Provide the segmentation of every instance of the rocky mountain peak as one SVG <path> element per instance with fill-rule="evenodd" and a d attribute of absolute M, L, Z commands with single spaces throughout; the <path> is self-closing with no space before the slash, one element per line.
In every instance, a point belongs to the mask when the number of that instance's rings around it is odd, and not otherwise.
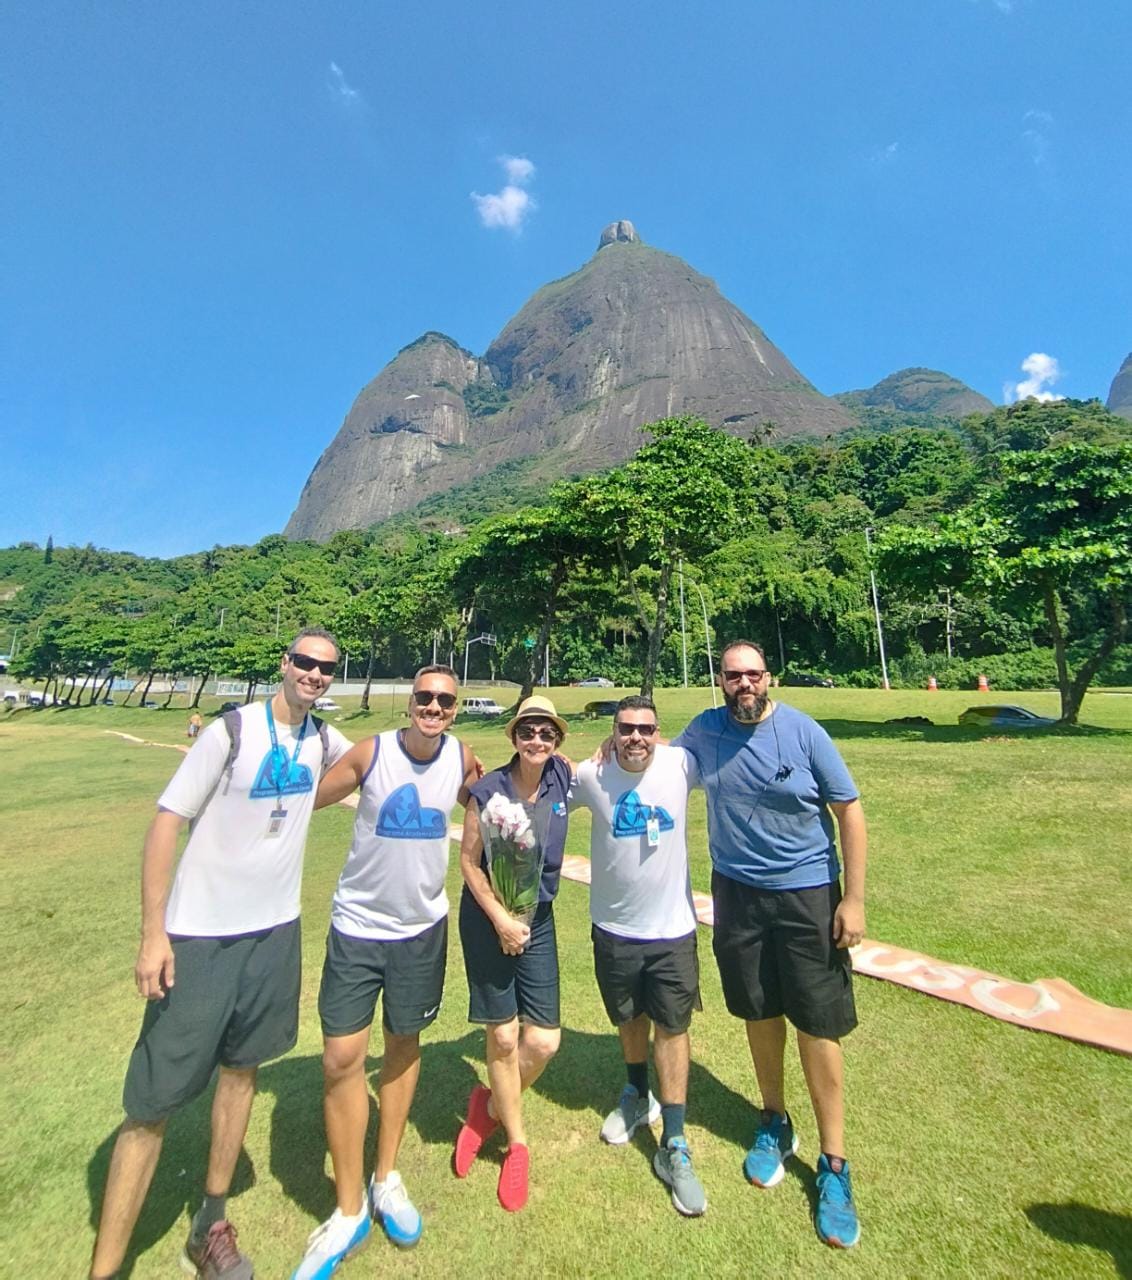
<path fill-rule="evenodd" d="M 1113 413 L 1132 420 L 1132 352 L 1125 359 L 1113 380 L 1105 406 Z"/>
<path fill-rule="evenodd" d="M 633 223 L 628 220 L 619 220 L 609 223 L 602 231 L 598 246 L 599 250 L 609 244 L 620 241 L 625 242 L 634 242 L 640 240 Z"/>

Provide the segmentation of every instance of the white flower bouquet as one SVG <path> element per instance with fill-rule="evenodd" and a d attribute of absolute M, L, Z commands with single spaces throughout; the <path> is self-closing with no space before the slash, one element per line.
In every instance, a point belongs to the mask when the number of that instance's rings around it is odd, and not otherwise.
<path fill-rule="evenodd" d="M 525 924 L 529 924 L 537 908 L 543 863 L 543 850 L 533 827 L 532 815 L 522 803 L 512 801 L 496 792 L 480 810 L 480 824 L 491 884 L 497 898 L 510 914 Z"/>

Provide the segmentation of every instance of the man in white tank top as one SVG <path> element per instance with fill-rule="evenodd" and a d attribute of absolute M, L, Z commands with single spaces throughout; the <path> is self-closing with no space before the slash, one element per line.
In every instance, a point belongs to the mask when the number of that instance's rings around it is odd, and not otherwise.
<path fill-rule="evenodd" d="M 467 801 L 467 787 L 478 775 L 472 751 L 445 732 L 455 718 L 458 686 L 454 672 L 447 666 L 426 666 L 417 673 L 408 705 L 409 725 L 360 742 L 327 775 L 318 791 L 317 807 L 337 802 L 359 787 L 360 796 L 351 847 L 334 895 L 319 1001 L 324 1041 L 324 1104 L 326 1131 L 335 1174 L 337 1209 L 313 1234 L 293 1280 L 326 1275 L 367 1241 L 372 1217 L 395 1244 L 408 1247 L 418 1240 L 422 1223 L 395 1167 L 420 1068 L 419 1032 L 435 1020 L 441 1003 L 446 958 L 448 903 L 444 885 L 449 862 L 449 819 L 454 805 Z M 379 1122 L 374 1170 L 367 1190 L 364 1184 L 364 1142 L 370 1106 L 364 1068 L 378 996 L 383 1000 L 383 1062 L 378 1086 Z"/>
<path fill-rule="evenodd" d="M 618 1104 L 602 1125 L 601 1138 L 614 1146 L 627 1143 L 638 1128 L 662 1119 L 663 1131 L 653 1170 L 670 1190 L 674 1207 L 686 1216 L 699 1216 L 707 1209 L 703 1188 L 693 1169 L 684 1131 L 692 1011 L 700 1009 L 696 924 L 688 866 L 686 816 L 689 789 L 699 780 L 694 759 L 680 748 L 658 744 L 659 724 L 652 698 L 630 695 L 618 703 L 611 757 L 602 763 L 587 761 L 578 766 L 572 801 L 591 809 L 591 911 L 595 972 L 607 1014 L 618 1030 L 628 1078 Z M 654 1050 L 660 1097 L 659 1105 L 648 1088 L 649 1027 L 654 1028 Z"/>

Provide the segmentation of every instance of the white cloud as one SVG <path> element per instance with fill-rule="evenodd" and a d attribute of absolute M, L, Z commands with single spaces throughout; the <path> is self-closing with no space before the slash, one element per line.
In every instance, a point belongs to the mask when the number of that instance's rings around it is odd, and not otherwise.
<path fill-rule="evenodd" d="M 504 155 L 497 158 L 505 173 L 507 182 L 499 192 L 484 195 L 474 192 L 470 194 L 484 227 L 491 229 L 502 228 L 516 232 L 520 231 L 527 216 L 537 208 L 537 203 L 525 188 L 533 178 L 535 171 L 535 163 L 524 157 Z"/>
<path fill-rule="evenodd" d="M 1049 158 L 1051 145 L 1047 130 L 1053 123 L 1053 115 L 1047 111 L 1032 108 L 1024 113 L 1022 121 L 1025 126 L 1021 135 L 1023 145 L 1032 163 L 1037 167 L 1044 165 Z"/>
<path fill-rule="evenodd" d="M 898 156 L 899 148 L 899 141 L 893 141 L 884 146 L 879 146 L 873 149 L 869 156 L 869 163 L 875 167 L 889 165 L 895 162 Z"/>
<path fill-rule="evenodd" d="M 1022 361 L 1021 368 L 1027 377 L 1016 383 L 1005 383 L 1004 388 L 1004 398 L 1007 403 L 1029 398 L 1044 402 L 1060 400 L 1065 398 L 1046 389 L 1061 380 L 1063 374 L 1057 358 L 1044 353 L 1033 352 Z"/>
<path fill-rule="evenodd" d="M 342 70 L 336 62 L 332 61 L 329 65 L 330 79 L 328 83 L 332 94 L 345 105 L 352 106 L 361 102 L 361 93 L 348 83 Z"/>

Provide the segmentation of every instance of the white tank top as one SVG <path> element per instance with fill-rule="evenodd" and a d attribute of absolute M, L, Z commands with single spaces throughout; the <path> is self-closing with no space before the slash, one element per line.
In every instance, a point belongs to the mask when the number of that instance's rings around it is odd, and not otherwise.
<path fill-rule="evenodd" d="M 442 734 L 435 756 L 428 763 L 415 760 L 404 750 L 398 730 L 390 730 L 374 738 L 374 757 L 362 784 L 352 843 L 332 901 L 331 923 L 339 932 L 355 937 L 392 941 L 416 936 L 445 917 L 449 908 L 445 887 L 449 856 L 449 820 L 464 778 L 462 746 L 455 738 Z"/>

